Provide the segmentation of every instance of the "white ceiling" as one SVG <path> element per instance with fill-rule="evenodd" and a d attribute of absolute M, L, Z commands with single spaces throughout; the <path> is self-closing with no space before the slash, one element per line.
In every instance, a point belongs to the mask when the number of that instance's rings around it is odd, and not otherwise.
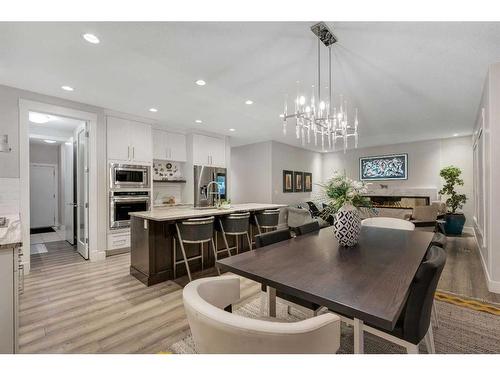
<path fill-rule="evenodd" d="M 32 140 L 39 138 L 43 143 L 43 139 L 55 140 L 59 143 L 66 141 L 73 136 L 74 131 L 76 128 L 84 123 L 83 121 L 54 115 L 49 115 L 49 121 L 42 124 L 29 122 L 29 134 Z"/>
<path fill-rule="evenodd" d="M 295 83 L 298 79 L 308 87 L 316 80 L 316 40 L 309 28 L 313 23 L 202 22 L 194 23 L 0 23 L 0 83 L 146 117 L 176 127 L 199 128 L 231 136 L 234 145 L 272 139 L 296 145 L 291 125 L 288 137 L 282 137 L 280 117 L 285 93 L 295 94 Z M 402 23 L 329 22 L 339 41 L 334 48 L 334 85 L 336 93 L 343 93 L 360 112 L 360 147 L 451 136 L 455 133 L 470 135 L 488 65 L 500 61 L 500 23 Z M 80 37 L 83 32 L 95 33 L 102 42 L 97 45 L 88 44 Z M 59 89 L 63 85 L 74 86 L 75 92 L 66 92 Z M 203 87 L 196 86 L 194 82 L 201 78 L 208 83 Z M 251 106 L 243 104 L 248 98 L 255 102 Z M 194 119 L 203 119 L 203 125 L 194 124 Z M 157 113 L 148 112 L 151 107 L 159 108 Z"/>

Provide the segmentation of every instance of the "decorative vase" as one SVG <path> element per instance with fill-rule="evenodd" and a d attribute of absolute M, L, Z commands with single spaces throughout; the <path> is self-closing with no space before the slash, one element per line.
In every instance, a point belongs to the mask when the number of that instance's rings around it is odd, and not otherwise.
<path fill-rule="evenodd" d="M 455 214 L 449 213 L 445 215 L 445 223 L 444 227 L 445 231 L 446 234 L 457 235 L 461 235 L 463 230 L 463 229 L 466 219 L 464 214 Z"/>
<path fill-rule="evenodd" d="M 341 246 L 350 247 L 354 246 L 358 243 L 361 231 L 361 220 L 358 209 L 351 205 L 345 205 L 335 214 L 333 228 L 334 234 L 336 238 Z"/>

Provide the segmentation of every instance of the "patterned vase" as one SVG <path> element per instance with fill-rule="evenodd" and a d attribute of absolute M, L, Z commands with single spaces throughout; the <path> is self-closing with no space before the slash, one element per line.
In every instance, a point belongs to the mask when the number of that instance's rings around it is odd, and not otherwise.
<path fill-rule="evenodd" d="M 351 205 L 345 205 L 335 214 L 334 219 L 333 230 L 336 238 L 341 246 L 350 247 L 355 246 L 358 242 L 360 236 L 361 228 L 361 220 L 358 209 Z"/>

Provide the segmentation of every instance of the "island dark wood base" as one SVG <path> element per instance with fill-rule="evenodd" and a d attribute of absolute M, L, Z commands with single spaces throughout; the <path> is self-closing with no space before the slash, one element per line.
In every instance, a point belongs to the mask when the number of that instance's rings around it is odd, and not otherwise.
<path fill-rule="evenodd" d="M 154 221 L 132 216 L 131 219 L 131 259 L 130 274 L 148 286 L 174 279 L 174 236 L 176 232 L 174 221 Z M 215 266 L 215 258 L 211 249 L 208 244 L 204 244 L 204 268 L 206 269 Z M 201 248 L 199 244 L 185 244 L 186 254 L 188 258 L 200 254 Z M 189 261 L 190 270 L 194 278 L 196 272 L 201 271 L 201 259 Z M 186 275 L 186 271 L 184 263 L 179 263 L 176 268 L 176 278 Z M 248 251 L 248 245 L 244 236 L 240 236 L 238 245 L 241 252 Z M 220 233 L 218 231 L 213 235 L 217 236 L 217 248 L 222 250 L 225 246 Z M 235 236 L 228 236 L 228 242 L 230 247 L 235 246 Z M 177 243 L 177 261 L 183 260 L 182 254 Z M 226 252 L 222 252 L 217 255 L 220 260 L 228 256 Z M 234 248 L 231 254 L 235 254 Z"/>

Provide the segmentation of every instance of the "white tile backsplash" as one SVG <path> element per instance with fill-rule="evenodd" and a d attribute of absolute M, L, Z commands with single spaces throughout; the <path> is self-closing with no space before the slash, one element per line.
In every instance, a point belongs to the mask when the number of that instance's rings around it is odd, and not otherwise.
<path fill-rule="evenodd" d="M 20 178 L 0 178 L 0 216 L 4 215 L 13 214 L 18 214 L 20 211 Z"/>
<path fill-rule="evenodd" d="M 162 182 L 158 183 L 153 183 L 153 205 L 157 204 L 161 204 L 158 200 L 168 200 L 169 197 L 173 196 L 177 204 L 182 202 L 182 185 L 179 183 L 175 183 Z"/>

